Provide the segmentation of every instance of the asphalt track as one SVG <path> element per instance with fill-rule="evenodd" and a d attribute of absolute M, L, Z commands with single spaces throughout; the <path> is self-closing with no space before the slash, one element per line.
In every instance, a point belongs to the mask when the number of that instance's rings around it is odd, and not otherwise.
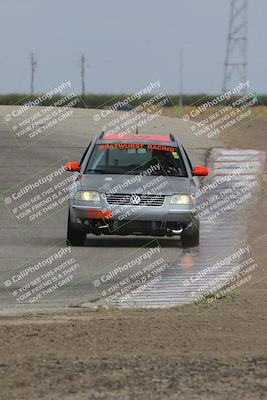
<path fill-rule="evenodd" d="M 177 240 L 170 238 L 124 237 L 112 236 L 90 237 L 83 248 L 71 248 L 71 255 L 66 252 L 59 260 L 50 263 L 51 256 L 65 248 L 67 213 L 66 202 L 47 214 L 44 218 L 37 218 L 33 224 L 19 224 L 9 199 L 12 193 L 19 193 L 27 184 L 48 173 L 49 169 L 58 167 L 66 161 L 79 160 L 90 140 L 101 128 L 106 120 L 95 121 L 96 111 L 76 109 L 62 122 L 30 140 L 26 134 L 17 139 L 14 134 L 14 125 L 24 120 L 43 108 L 37 107 L 30 109 L 21 116 L 12 119 L 11 124 L 7 117 L 15 107 L 11 106 L 2 106 L 0 110 L 1 117 L 0 122 L 1 164 L 0 185 L 2 198 L 0 208 L 0 231 L 1 245 L 0 268 L 0 314 L 5 315 L 33 312 L 59 312 L 73 307 L 94 306 L 101 297 L 96 282 L 100 276 L 106 275 L 120 263 L 124 263 L 146 250 L 159 244 L 171 266 L 175 264 L 182 251 Z M 180 138 L 195 163 L 205 164 L 210 148 L 220 147 L 220 141 L 195 136 L 184 121 L 177 118 L 159 117 L 143 125 L 142 132 L 164 134 L 171 132 Z M 48 291 L 54 285 L 43 287 L 45 293 L 39 301 L 28 303 L 29 298 L 38 297 L 39 290 L 27 297 L 28 289 L 50 279 L 49 271 L 71 257 L 74 258 L 76 267 L 60 276 L 60 282 L 55 280 L 55 290 Z M 22 272 L 42 262 L 46 259 L 46 265 L 39 270 L 25 276 Z M 209 252 L 207 241 L 202 239 L 199 251 Z M 31 192 L 32 198 L 38 194 L 38 189 Z M 110 120 L 121 114 L 115 112 Z M 218 253 L 218 247 L 213 248 L 214 254 Z"/>

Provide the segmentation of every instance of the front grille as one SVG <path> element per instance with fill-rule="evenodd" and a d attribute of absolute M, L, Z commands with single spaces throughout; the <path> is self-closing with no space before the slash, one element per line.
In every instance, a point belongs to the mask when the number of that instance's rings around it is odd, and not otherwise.
<path fill-rule="evenodd" d="M 140 202 L 137 204 L 131 201 L 131 198 L 136 195 L 134 195 L 130 194 L 106 194 L 107 203 L 111 205 L 122 205 L 143 206 L 162 206 L 164 203 L 165 197 L 164 195 L 144 194 L 136 194 L 140 197 Z"/>

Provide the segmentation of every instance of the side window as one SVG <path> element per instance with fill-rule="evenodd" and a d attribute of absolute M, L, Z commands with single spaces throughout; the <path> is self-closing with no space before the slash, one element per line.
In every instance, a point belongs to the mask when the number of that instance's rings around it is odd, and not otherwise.
<path fill-rule="evenodd" d="M 82 163 L 90 147 L 92 142 L 90 142 L 83 155 L 80 161 L 80 165 L 82 165 Z"/>
<path fill-rule="evenodd" d="M 183 148 L 184 152 L 186 156 L 188 163 L 192 172 L 193 168 L 193 167 L 188 155 L 184 147 Z"/>

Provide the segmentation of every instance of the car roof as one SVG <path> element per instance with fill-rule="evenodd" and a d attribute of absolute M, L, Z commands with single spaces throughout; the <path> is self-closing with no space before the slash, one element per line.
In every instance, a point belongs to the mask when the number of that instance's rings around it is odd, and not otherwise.
<path fill-rule="evenodd" d="M 146 144 L 157 143 L 162 142 L 160 143 L 165 143 L 169 145 L 176 145 L 176 142 L 173 136 L 173 135 L 166 136 L 164 135 L 153 135 L 131 134 L 126 134 L 120 133 L 122 134 L 104 134 L 99 137 L 97 143 L 111 143 L 109 142 L 115 143 L 113 142 L 119 143 L 117 142 L 124 143 L 140 143 L 146 142 Z"/>

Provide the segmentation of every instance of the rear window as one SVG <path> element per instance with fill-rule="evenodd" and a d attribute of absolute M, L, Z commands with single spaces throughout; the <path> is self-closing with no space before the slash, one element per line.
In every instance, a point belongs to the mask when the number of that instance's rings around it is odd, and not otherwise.
<path fill-rule="evenodd" d="M 135 144 L 126 144 L 116 143 L 114 144 L 100 144 L 96 145 L 89 159 L 85 172 L 87 174 L 100 174 L 104 173 L 111 174 L 138 174 L 144 172 L 153 165 L 153 175 L 163 175 L 187 177 L 185 166 L 182 157 L 178 148 L 170 146 L 156 145 L 149 144 L 149 145 L 139 143 Z"/>

